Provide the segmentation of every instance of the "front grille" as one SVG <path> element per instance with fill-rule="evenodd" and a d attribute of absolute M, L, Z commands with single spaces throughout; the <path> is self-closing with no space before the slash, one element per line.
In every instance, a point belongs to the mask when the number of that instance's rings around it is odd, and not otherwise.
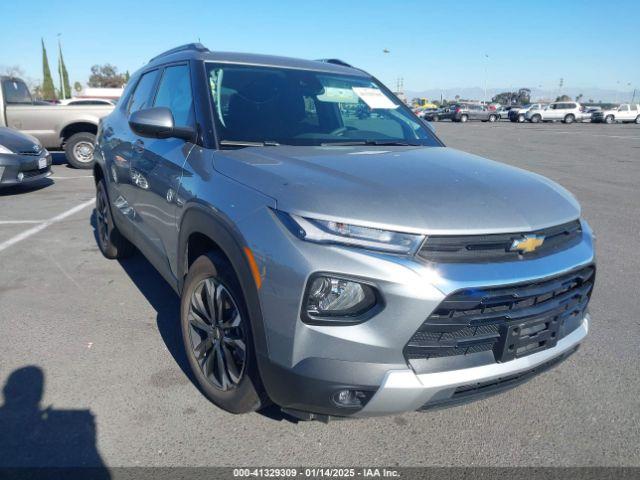
<path fill-rule="evenodd" d="M 582 235 L 582 227 L 579 219 L 569 223 L 525 233 L 521 232 L 515 233 L 479 235 L 447 236 L 428 236 L 417 255 L 424 260 L 443 263 L 474 263 L 481 262 L 514 261 L 535 258 L 555 253 L 575 245 L 581 241 Z M 544 238 L 544 243 L 533 252 L 523 254 L 517 251 L 510 251 L 514 241 L 524 239 L 526 235 L 533 235 Z"/>
<path fill-rule="evenodd" d="M 49 171 L 49 167 L 48 166 L 46 167 L 41 169 L 37 169 L 25 171 L 22 172 L 24 176 L 24 178 L 30 178 L 38 176 L 48 172 Z"/>
<path fill-rule="evenodd" d="M 20 154 L 18 155 L 33 156 L 38 156 L 42 153 L 42 149 L 35 151 L 32 149 L 33 150 L 28 150 L 17 152 Z"/>
<path fill-rule="evenodd" d="M 460 290 L 448 296 L 424 322 L 405 347 L 404 353 L 408 363 L 418 360 L 491 351 L 496 361 L 502 362 L 528 355 L 554 346 L 558 340 L 577 328 L 583 319 L 595 280 L 595 267 L 589 266 L 566 274 L 537 281 L 498 287 L 474 288 Z"/>

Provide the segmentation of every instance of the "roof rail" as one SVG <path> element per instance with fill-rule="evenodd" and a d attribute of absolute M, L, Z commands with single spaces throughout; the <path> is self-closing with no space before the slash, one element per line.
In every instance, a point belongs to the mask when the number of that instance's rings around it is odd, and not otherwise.
<path fill-rule="evenodd" d="M 191 43 L 183 45 L 171 49 L 153 57 L 149 62 L 151 62 L 161 57 L 180 52 L 185 51 L 210 52 L 208 51 L 210 50 L 200 43 Z"/>
<path fill-rule="evenodd" d="M 325 63 L 329 63 L 337 65 L 346 66 L 344 67 L 354 68 L 353 66 L 339 59 L 334 58 L 330 58 L 328 59 L 317 59 L 316 61 L 322 62 Z"/>

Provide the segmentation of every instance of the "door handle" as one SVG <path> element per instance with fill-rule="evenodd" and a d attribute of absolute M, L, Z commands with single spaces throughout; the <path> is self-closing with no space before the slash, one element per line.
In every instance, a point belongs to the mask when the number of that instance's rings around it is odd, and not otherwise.
<path fill-rule="evenodd" d="M 141 140 L 139 139 L 135 141 L 133 145 L 133 150 L 137 153 L 142 153 L 144 150 L 144 142 Z"/>

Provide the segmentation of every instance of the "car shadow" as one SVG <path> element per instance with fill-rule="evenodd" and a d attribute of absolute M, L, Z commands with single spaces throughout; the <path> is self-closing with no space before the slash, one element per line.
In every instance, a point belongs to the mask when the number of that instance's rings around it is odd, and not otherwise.
<path fill-rule="evenodd" d="M 171 287 L 144 256 L 137 251 L 131 257 L 118 260 L 123 269 L 156 312 L 156 322 L 158 330 L 169 352 L 178 366 L 194 386 L 204 395 L 191 371 L 183 344 L 179 321 L 180 313 L 180 299 Z M 297 419 L 284 413 L 274 404 L 261 409 L 258 413 L 273 420 L 297 423 Z M 90 218 L 96 244 L 98 243 L 95 212 L 94 208 Z"/>
<path fill-rule="evenodd" d="M 96 440 L 96 426 L 95 417 L 89 409 L 56 409 L 51 406 L 43 408 L 41 404 L 45 387 L 45 377 L 41 367 L 31 365 L 14 370 L 7 378 L 2 391 L 4 400 L 0 408 L 0 478 L 88 478 L 105 480 L 111 478 L 98 450 Z"/>
<path fill-rule="evenodd" d="M 0 188 L 0 197 L 5 196 L 11 196 L 28 194 L 45 188 L 50 186 L 54 184 L 55 182 L 49 178 L 43 178 L 43 179 L 35 181 L 32 183 L 14 185 Z"/>

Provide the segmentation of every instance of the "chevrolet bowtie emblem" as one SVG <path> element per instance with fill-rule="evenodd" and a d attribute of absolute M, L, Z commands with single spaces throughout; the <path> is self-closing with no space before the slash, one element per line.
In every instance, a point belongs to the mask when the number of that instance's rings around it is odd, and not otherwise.
<path fill-rule="evenodd" d="M 536 235 L 525 235 L 523 238 L 514 240 L 510 248 L 510 251 L 517 251 L 521 253 L 529 253 L 533 252 L 544 243 L 545 237 Z"/>

